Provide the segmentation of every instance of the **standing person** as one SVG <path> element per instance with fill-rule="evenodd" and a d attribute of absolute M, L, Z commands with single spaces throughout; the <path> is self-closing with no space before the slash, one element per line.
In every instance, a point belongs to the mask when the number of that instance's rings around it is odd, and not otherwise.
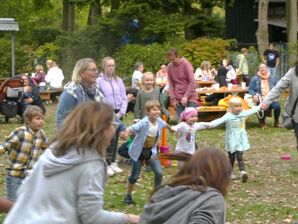
<path fill-rule="evenodd" d="M 241 98 L 237 97 L 234 97 L 230 99 L 228 110 L 226 114 L 222 117 L 211 122 L 210 123 L 210 127 L 215 127 L 221 124 L 225 123 L 226 127 L 225 144 L 225 149 L 227 150 L 230 161 L 232 169 L 236 158 L 238 163 L 240 173 L 240 177 L 243 182 L 247 182 L 248 176 L 245 170 L 243 156 L 243 152 L 248 150 L 250 147 L 247 134 L 245 127 L 245 118 L 250 115 L 254 114 L 260 110 L 259 106 L 252 108 L 253 109 L 243 111 L 241 103 Z M 232 173 L 230 178 L 234 179 L 235 175 Z"/>
<path fill-rule="evenodd" d="M 289 88 L 289 96 L 286 101 L 285 106 L 285 111 L 284 113 L 293 118 L 293 126 L 295 133 L 297 144 L 297 152 L 298 150 L 298 107 L 297 103 L 298 99 L 298 61 L 295 66 L 295 67 L 289 69 L 287 73 L 282 77 L 276 85 L 276 86 L 272 88 L 261 104 L 261 108 L 265 110 L 273 103 L 274 103 L 285 90 Z"/>
<path fill-rule="evenodd" d="M 267 66 L 271 76 L 273 76 L 276 80 L 276 71 L 278 66 L 280 62 L 280 58 L 279 53 L 276 49 L 275 51 L 275 45 L 272 43 L 269 44 L 269 49 L 266 49 L 263 54 L 263 61 Z"/>
<path fill-rule="evenodd" d="M 166 128 L 172 131 L 171 127 L 165 122 L 160 118 L 160 111 L 161 107 L 159 101 L 155 100 L 148 100 L 145 105 L 146 116 L 135 124 L 129 127 L 127 130 L 128 135 L 135 135 L 130 147 L 128 153 L 131 158 L 131 172 L 128 178 L 127 187 L 127 191 L 123 201 L 127 204 L 133 204 L 134 202 L 132 197 L 132 193 L 134 185 L 138 179 L 140 175 L 143 163 L 150 165 L 154 174 L 154 187 L 155 189 L 162 184 L 162 177 L 163 177 L 161 164 L 160 161 L 155 159 L 154 156 L 157 155 L 157 148 L 162 131 L 163 128 Z"/>
<path fill-rule="evenodd" d="M 241 51 L 241 55 L 240 53 L 237 57 L 238 65 L 237 74 L 242 77 L 243 82 L 245 82 L 247 87 L 249 86 L 250 82 L 249 73 L 249 69 L 246 57 L 248 53 L 248 49 L 246 48 L 242 48 Z"/>
<path fill-rule="evenodd" d="M 253 101 L 258 104 L 260 103 L 259 101 L 260 97 L 265 98 L 273 87 L 276 85 L 276 81 L 274 77 L 272 76 L 271 75 L 267 69 L 266 65 L 264 63 L 260 63 L 258 71 L 257 74 L 253 77 L 250 83 L 249 90 L 249 94 L 253 96 Z M 274 112 L 274 127 L 278 127 L 277 128 L 281 127 L 280 123 L 279 122 L 280 112 L 281 110 L 280 105 L 277 99 L 276 98 L 269 106 L 265 112 L 264 110 L 264 116 L 261 118 L 259 118 L 259 122 L 261 127 L 264 128 L 266 127 L 266 117 L 270 114 L 272 109 Z"/>
<path fill-rule="evenodd" d="M 140 223 L 145 224 L 167 223 L 174 224 L 190 223 L 197 224 L 224 224 L 226 221 L 226 204 L 224 198 L 227 194 L 227 190 L 230 180 L 231 167 L 227 157 L 221 150 L 214 148 L 205 148 L 197 151 L 192 155 L 186 153 L 170 154 L 160 154 L 160 158 L 176 160 L 184 162 L 184 164 L 170 179 L 167 184 L 155 191 L 150 197 L 149 202 L 145 205 L 144 210 L 140 218 Z"/>
<path fill-rule="evenodd" d="M 44 69 L 42 65 L 39 64 L 35 66 L 35 74 L 34 78 L 33 78 L 37 85 L 39 89 L 39 91 L 43 91 L 46 90 L 46 86 L 45 75 Z"/>
<path fill-rule="evenodd" d="M 209 122 L 197 122 L 198 118 L 198 114 L 197 109 L 189 107 L 191 108 L 186 108 L 181 114 L 180 120 L 181 122 L 177 125 L 172 127 L 172 129 L 178 133 L 178 140 L 176 146 L 175 151 L 179 152 L 183 152 L 191 154 L 195 154 L 195 148 L 196 132 L 203 129 L 209 128 Z M 181 162 L 179 162 L 179 166 L 182 166 Z"/>
<path fill-rule="evenodd" d="M 18 199 L 9 213 L 4 222 L 5 224 L 26 223 L 49 223 L 53 224 L 64 223 L 79 224 L 88 223 L 98 223 L 113 224 L 134 223 L 138 223 L 138 216 L 130 215 L 118 212 L 113 212 L 104 210 L 104 189 L 107 178 L 106 169 L 106 164 L 104 158 L 106 148 L 109 144 L 112 137 L 115 133 L 113 109 L 108 104 L 93 102 L 87 102 L 74 109 L 66 119 L 61 129 L 58 134 L 55 142 L 47 149 L 38 162 L 20 190 Z M 34 197 L 31 196 L 34 191 Z"/>
<path fill-rule="evenodd" d="M 132 75 L 132 88 L 141 89 L 141 79 L 143 75 L 144 67 L 144 66 L 143 62 L 137 62 L 135 65 L 135 69 Z"/>
<path fill-rule="evenodd" d="M 144 118 L 147 113 L 145 109 L 145 105 L 147 101 L 152 100 L 156 100 L 160 102 L 161 108 L 163 114 L 167 115 L 168 119 L 170 117 L 170 113 L 167 111 L 162 102 L 162 95 L 160 91 L 159 87 L 155 86 L 155 78 L 154 74 L 150 72 L 145 72 L 141 80 L 142 88 L 139 92 L 138 92 L 134 109 L 134 119 L 140 119 Z"/>
<path fill-rule="evenodd" d="M 125 87 L 121 78 L 116 75 L 116 69 L 115 71 L 116 66 L 114 58 L 109 57 L 105 57 L 102 62 L 103 71 L 102 75 L 98 77 L 96 82 L 100 88 L 103 92 L 105 102 L 111 106 L 114 110 L 115 114 L 118 119 L 122 119 L 126 112 L 127 108 L 127 99 Z M 107 149 L 108 176 L 112 176 L 116 173 L 122 173 L 123 171 L 118 165 L 116 161 L 116 156 L 118 145 L 118 141 L 119 133 L 117 130 L 115 135 L 112 139 L 110 146 Z"/>
<path fill-rule="evenodd" d="M 75 107 L 81 103 L 88 101 L 92 101 L 103 102 L 104 100 L 104 96 L 96 82 L 98 75 L 98 71 L 96 63 L 93 59 L 89 58 L 84 58 L 77 61 L 72 74 L 72 81 L 66 84 L 62 93 L 60 97 L 57 109 L 56 116 L 56 125 L 57 129 L 61 129 L 62 123 L 65 118 Z"/>
<path fill-rule="evenodd" d="M 51 60 L 47 60 L 46 62 L 46 66 L 48 69 L 47 76 L 46 74 L 45 79 L 46 83 L 48 83 L 50 89 L 58 89 L 62 88 L 62 83 L 64 79 L 64 75 L 63 72 L 58 66 L 55 61 Z"/>
<path fill-rule="evenodd" d="M 5 139 L 4 143 L 0 145 L 0 154 L 8 153 L 8 166 L 6 169 L 7 198 L 12 201 L 16 200 L 16 194 L 23 181 L 25 177 L 31 169 L 47 146 L 47 139 L 43 130 L 42 129 L 44 121 L 44 114 L 42 110 L 37 106 L 30 106 L 25 110 L 24 115 L 25 125 L 16 129 Z"/>
<path fill-rule="evenodd" d="M 183 110 L 187 107 L 197 107 L 197 99 L 198 97 L 196 91 L 196 82 L 194 78 L 193 68 L 191 64 L 184 58 L 180 58 L 180 57 L 176 49 L 172 48 L 168 50 L 167 55 L 168 59 L 170 62 L 167 67 L 168 71 L 169 90 L 171 103 L 176 110 L 176 115 L 178 119 Z"/>

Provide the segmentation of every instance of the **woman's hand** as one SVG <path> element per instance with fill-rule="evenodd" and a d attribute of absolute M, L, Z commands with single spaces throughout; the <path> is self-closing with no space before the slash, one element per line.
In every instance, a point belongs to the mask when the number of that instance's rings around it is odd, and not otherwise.
<path fill-rule="evenodd" d="M 139 221 L 139 216 L 131 214 L 126 214 L 126 221 L 127 219 L 126 223 L 131 224 L 137 224 Z"/>

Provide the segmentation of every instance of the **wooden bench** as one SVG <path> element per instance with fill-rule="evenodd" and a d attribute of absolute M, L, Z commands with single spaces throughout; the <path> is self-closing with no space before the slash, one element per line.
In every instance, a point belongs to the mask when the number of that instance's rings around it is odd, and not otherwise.
<path fill-rule="evenodd" d="M 62 94 L 63 88 L 60 89 L 51 89 L 43 91 L 42 92 L 41 90 L 39 94 L 41 99 L 46 101 L 50 101 L 54 102 L 57 101 L 57 96 L 60 96 L 61 92 Z"/>
<path fill-rule="evenodd" d="M 222 116 L 226 113 L 226 108 L 217 106 L 211 106 L 207 107 L 201 106 L 203 107 L 197 107 L 198 115 L 198 121 L 203 122 L 201 121 L 208 122 L 218 118 Z"/>

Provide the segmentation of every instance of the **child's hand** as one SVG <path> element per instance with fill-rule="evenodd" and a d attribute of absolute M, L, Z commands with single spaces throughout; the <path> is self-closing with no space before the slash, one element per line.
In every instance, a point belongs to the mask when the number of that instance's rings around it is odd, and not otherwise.
<path fill-rule="evenodd" d="M 119 133 L 119 137 L 123 139 L 123 140 L 127 140 L 127 139 L 129 135 L 127 131 L 123 131 Z"/>

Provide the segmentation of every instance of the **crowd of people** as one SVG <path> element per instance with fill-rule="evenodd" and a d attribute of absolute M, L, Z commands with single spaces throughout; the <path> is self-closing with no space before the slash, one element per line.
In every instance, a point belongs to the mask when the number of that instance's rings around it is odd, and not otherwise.
<path fill-rule="evenodd" d="M 265 117 L 274 109 L 274 127 L 281 127 L 279 120 L 281 109 L 277 99 L 286 88 L 291 88 L 284 112 L 293 117 L 293 126 L 298 146 L 298 110 L 296 105 L 298 96 L 298 65 L 290 69 L 280 81 L 276 83 L 276 78 L 267 67 L 273 67 L 272 59 L 278 64 L 278 54 L 265 51 L 264 56 L 265 63 L 260 63 L 257 74 L 250 80 L 248 76 L 248 68 L 246 59 L 247 49 L 242 49 L 238 58 L 240 63 L 238 69 L 234 69 L 227 58 L 223 59 L 221 67 L 217 70 L 211 68 L 210 62 L 204 60 L 196 72 L 188 60 L 180 56 L 176 49 L 172 48 L 166 52 L 169 64 L 160 64 L 160 69 L 155 75 L 148 71 L 144 73 L 144 63 L 137 62 L 132 77 L 132 85 L 130 89 L 126 89 L 122 80 L 117 74 L 116 62 L 111 56 L 102 59 L 102 70 L 100 74 L 95 59 L 84 58 L 77 61 L 73 69 L 71 81 L 65 85 L 57 106 L 56 119 L 57 134 L 55 140 L 49 143 L 43 130 L 45 107 L 37 104 L 34 89 L 42 91 L 46 88 L 47 83 L 51 83 L 49 88 L 61 88 L 64 77 L 61 69 L 51 60 L 47 62 L 49 76 L 45 75 L 42 65 L 36 66 L 35 77 L 21 76 L 24 81 L 22 116 L 25 122 L 23 126 L 14 130 L 0 146 L 0 154 L 8 153 L 8 160 L 6 176 L 7 196 L 9 200 L 0 199 L 0 211 L 9 212 L 4 223 L 145 223 L 225 223 L 226 217 L 225 198 L 230 180 L 240 178 L 242 182 L 248 181 L 248 173 L 245 169 L 243 154 L 250 146 L 245 126 L 245 118 L 264 109 L 264 116 L 259 119 L 261 126 L 266 127 Z M 154 190 L 140 215 L 109 211 L 104 209 L 104 191 L 107 178 L 123 171 L 118 165 L 116 159 L 119 137 L 125 140 L 131 139 L 126 153 L 131 162 L 131 170 L 128 177 L 123 202 L 127 204 L 133 204 L 133 189 L 141 174 L 142 166 L 150 167 L 154 174 Z M 240 97 L 231 97 L 226 114 L 210 122 L 198 122 L 196 81 L 207 81 L 217 79 L 222 87 L 228 82 L 237 83 L 240 75 L 247 86 L 256 106 L 244 111 Z M 211 148 L 198 149 L 196 141 L 196 133 L 201 130 L 214 128 L 221 124 L 226 124 L 225 145 L 226 155 L 221 149 Z M 164 127 L 172 133 L 176 132 L 177 138 L 175 152 L 159 154 L 159 142 Z M 163 185 L 163 169 L 159 159 L 178 160 L 177 172 Z M 162 113 L 172 120 L 174 115 L 169 113 L 166 106 L 169 102 L 174 107 L 179 124 L 172 126 L 160 118 Z M 133 124 L 126 128 L 122 119 L 128 111 L 134 112 Z M 235 175 L 234 164 L 237 159 L 240 175 Z M 36 196 L 30 195 L 33 190 Z M 35 83 L 30 86 L 30 80 Z"/>

